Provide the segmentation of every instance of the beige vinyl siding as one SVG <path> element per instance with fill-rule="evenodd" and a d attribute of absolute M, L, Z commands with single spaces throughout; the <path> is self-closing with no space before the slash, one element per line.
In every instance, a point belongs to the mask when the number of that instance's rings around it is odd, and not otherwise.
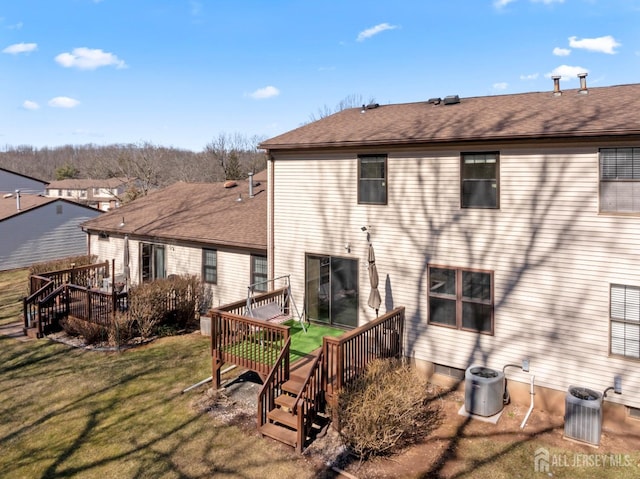
<path fill-rule="evenodd" d="M 529 356 L 537 384 L 563 391 L 573 383 L 601 390 L 611 385 L 615 374 L 623 376 L 624 395 L 607 396 L 609 400 L 640 408 L 640 362 L 609 356 L 609 283 L 640 285 L 640 217 L 598 214 L 598 147 L 548 148 L 503 148 L 488 146 L 482 149 L 405 151 L 379 151 L 388 154 L 388 205 L 357 205 L 357 151 L 333 156 L 276 156 L 274 192 L 275 209 L 274 236 L 275 275 L 291 273 L 297 305 L 304 304 L 304 252 L 360 258 L 360 323 L 374 318 L 374 312 L 366 305 L 369 288 L 366 257 L 367 237 L 359 228 L 369 224 L 380 278 L 381 312 L 393 306 L 407 306 L 405 352 L 408 356 L 460 368 L 479 362 L 498 369 Z M 494 270 L 495 335 L 491 336 L 427 325 L 427 264 Z M 460 209 L 460 151 L 500 151 L 500 209 Z M 508 371 L 507 376 L 527 381 L 527 375 Z M 351 254 L 345 252 L 345 243 L 351 244 Z"/>
<path fill-rule="evenodd" d="M 210 246 L 208 248 L 217 250 L 218 272 L 218 281 L 216 285 L 205 284 L 205 292 L 214 307 L 246 298 L 247 288 L 250 282 L 250 255 L 248 251 Z M 151 243 L 165 246 L 166 262 L 166 274 L 186 274 L 195 275 L 201 278 L 202 272 L 202 246 L 179 244 L 181 243 L 131 239 L 129 243 L 130 251 L 130 271 L 132 284 L 137 284 L 139 280 L 139 259 L 140 243 Z M 99 240 L 97 235 L 91 234 L 91 253 L 97 255 L 100 261 L 110 261 L 115 258 L 115 271 L 118 275 L 123 272 L 123 237 L 111 237 L 107 240 Z"/>

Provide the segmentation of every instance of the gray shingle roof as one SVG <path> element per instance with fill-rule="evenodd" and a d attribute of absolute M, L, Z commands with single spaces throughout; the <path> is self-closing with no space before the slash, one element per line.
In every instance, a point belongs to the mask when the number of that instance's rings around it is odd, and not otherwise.
<path fill-rule="evenodd" d="M 261 148 L 275 150 L 334 147 L 417 144 L 482 140 L 501 140 L 605 136 L 640 134 L 640 83 L 616 86 L 589 88 L 587 93 L 579 93 L 578 89 L 566 90 L 558 97 L 552 91 L 467 98 L 461 98 L 459 104 L 431 104 L 426 101 L 413 103 L 382 105 L 373 109 L 350 108 L 262 142 Z"/>
<path fill-rule="evenodd" d="M 223 183 L 193 183 L 179 182 L 138 199 L 115 210 L 105 213 L 99 217 L 83 223 L 83 229 L 95 232 L 129 234 L 136 237 L 145 237 L 172 240 L 191 241 L 213 245 L 222 245 L 264 250 L 267 242 L 267 223 L 266 219 L 267 207 L 266 172 L 262 172 L 254 176 L 254 184 L 259 183 L 254 189 L 254 197 L 249 199 L 249 185 L 247 180 L 240 180 L 234 188 L 225 188 Z M 242 201 L 236 201 L 241 194 Z M 124 226 L 120 226 L 124 218 Z"/>

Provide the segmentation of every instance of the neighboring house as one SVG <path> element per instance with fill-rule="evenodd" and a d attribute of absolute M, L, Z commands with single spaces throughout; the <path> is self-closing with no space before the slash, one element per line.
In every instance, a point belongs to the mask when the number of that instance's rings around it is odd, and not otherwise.
<path fill-rule="evenodd" d="M 25 194 L 43 194 L 49 183 L 44 181 L 20 174 L 4 168 L 0 168 L 0 193 L 14 193 L 18 190 Z"/>
<path fill-rule="evenodd" d="M 78 225 L 103 213 L 99 211 L 70 201 L 20 193 L 8 193 L 0 196 L 0 270 L 7 270 L 28 267 L 34 263 L 87 254 L 87 236 Z"/>
<path fill-rule="evenodd" d="M 240 299 L 247 294 L 247 285 L 266 279 L 266 173 L 255 174 L 252 189 L 248 181 L 220 183 L 191 183 L 179 182 L 140 198 L 100 217 L 85 223 L 82 228 L 89 234 L 89 250 L 101 261 L 115 260 L 115 274 L 124 275 L 124 245 L 126 236 L 129 250 L 129 274 L 131 283 L 136 284 L 175 274 L 190 274 L 199 276 L 205 286 L 209 306 L 216 306 Z"/>
<path fill-rule="evenodd" d="M 101 210 L 106 211 L 120 207 L 121 203 L 121 199 L 131 184 L 131 181 L 125 178 L 110 178 L 106 179 L 69 179 L 54 181 L 50 183 L 46 189 L 46 196 L 64 198 L 88 205 Z"/>
<path fill-rule="evenodd" d="M 308 319 L 350 327 L 363 324 L 376 316 L 369 304 L 368 241 L 374 245 L 383 313 L 396 306 L 406 306 L 405 355 L 429 372 L 461 378 L 472 363 L 500 369 L 528 358 L 537 389 L 536 407 L 563 409 L 565 393 L 571 384 L 601 391 L 613 385 L 616 374 L 622 377 L 623 395 L 608 393 L 606 402 L 627 405 L 629 415 L 640 416 L 640 136 L 640 84 L 589 88 L 582 76 L 580 88 L 562 91 L 556 77 L 553 91 L 469 98 L 447 97 L 406 104 L 372 105 L 342 111 L 263 142 L 261 147 L 268 151 L 269 199 L 269 275 L 291 274 L 295 303 L 304 305 Z M 517 389 L 521 401 L 528 405 L 529 375 L 516 368 L 506 368 L 510 389 Z"/>

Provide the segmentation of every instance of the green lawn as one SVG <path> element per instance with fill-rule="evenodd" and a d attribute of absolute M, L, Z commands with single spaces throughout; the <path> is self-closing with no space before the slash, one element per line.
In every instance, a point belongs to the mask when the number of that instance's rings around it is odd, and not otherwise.
<path fill-rule="evenodd" d="M 162 338 L 145 347 L 120 353 L 106 353 L 76 349 L 46 340 L 21 341 L 0 336 L 0 445 L 0 469 L 2 477 L 27 478 L 77 477 L 84 478 L 119 478 L 292 477 L 313 477 L 314 473 L 304 459 L 289 448 L 234 427 L 217 424 L 212 416 L 197 411 L 191 404 L 203 395 L 204 387 L 182 394 L 183 389 L 211 375 L 211 363 L 207 339 L 197 334 Z"/>
<path fill-rule="evenodd" d="M 22 311 L 22 300 L 27 294 L 28 269 L 8 271 L 0 273 L 0 325 L 15 321 L 20 315 Z"/>

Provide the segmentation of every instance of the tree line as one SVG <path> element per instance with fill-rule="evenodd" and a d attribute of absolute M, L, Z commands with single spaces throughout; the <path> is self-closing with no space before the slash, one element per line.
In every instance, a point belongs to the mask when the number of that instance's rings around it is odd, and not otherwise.
<path fill-rule="evenodd" d="M 208 144 L 202 152 L 155 145 L 151 143 L 98 145 L 94 144 L 36 148 L 28 145 L 6 146 L 0 151 L 0 167 L 44 181 L 60 180 L 69 178 L 88 179 L 124 178 L 137 180 L 145 193 L 152 189 L 164 187 L 179 181 L 192 182 L 216 182 L 232 179 L 236 180 L 246 178 L 249 172 L 257 172 L 266 168 L 266 154 L 257 147 L 264 138 L 256 137 L 248 138 L 240 134 L 221 133 Z"/>

